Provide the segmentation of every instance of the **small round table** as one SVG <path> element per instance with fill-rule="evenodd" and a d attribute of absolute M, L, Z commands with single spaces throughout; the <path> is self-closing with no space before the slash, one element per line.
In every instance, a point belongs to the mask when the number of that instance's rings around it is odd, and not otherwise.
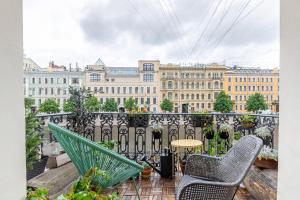
<path fill-rule="evenodd" d="M 171 146 L 185 148 L 194 148 L 202 146 L 203 142 L 202 144 L 202 141 L 193 139 L 180 139 L 178 140 L 174 140 L 171 142 Z"/>
<path fill-rule="evenodd" d="M 171 142 L 171 146 L 179 148 L 193 148 L 202 147 L 202 141 L 193 139 L 180 139 L 178 140 L 174 140 Z M 185 166 L 185 164 L 183 168 L 182 166 L 181 169 L 182 173 L 184 173 Z M 185 151 L 185 156 L 183 157 L 187 157 L 186 153 Z"/>

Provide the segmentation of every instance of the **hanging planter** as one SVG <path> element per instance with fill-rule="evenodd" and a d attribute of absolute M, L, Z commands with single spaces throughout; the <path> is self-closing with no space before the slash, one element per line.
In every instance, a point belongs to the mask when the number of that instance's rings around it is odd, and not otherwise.
<path fill-rule="evenodd" d="M 153 130 L 152 132 L 154 140 L 155 139 L 160 139 L 161 137 L 162 131 L 155 131 Z"/>
<path fill-rule="evenodd" d="M 208 140 L 210 140 L 214 138 L 214 132 L 213 131 L 209 131 L 208 133 L 207 131 L 205 135 Z"/>
<path fill-rule="evenodd" d="M 220 138 L 226 140 L 229 138 L 229 133 L 227 131 L 223 131 L 221 132 L 220 133 Z"/>

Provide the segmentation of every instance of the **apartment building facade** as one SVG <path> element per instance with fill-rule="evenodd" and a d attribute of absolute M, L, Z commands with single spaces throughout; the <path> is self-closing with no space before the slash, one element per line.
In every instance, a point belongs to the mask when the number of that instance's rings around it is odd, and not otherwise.
<path fill-rule="evenodd" d="M 182 112 L 213 111 L 213 104 L 220 91 L 224 90 L 231 98 L 234 102 L 233 111 L 242 113 L 246 112 L 246 102 L 249 96 L 257 92 L 263 94 L 270 110 L 278 113 L 279 69 L 241 68 L 243 67 L 229 67 L 217 64 L 203 65 L 183 66 L 175 64 L 161 64 L 159 60 L 140 60 L 137 67 L 108 67 L 99 58 L 95 64 L 85 66 L 85 70 L 81 71 L 76 63 L 76 69 L 69 66 L 68 70 L 65 66 L 58 66 L 51 62 L 47 68 L 41 68 L 31 60 L 24 61 L 24 96 L 33 98 L 37 107 L 48 98 L 54 98 L 61 107 L 70 96 L 68 90 L 70 86 L 79 88 L 84 87 L 90 90 L 93 95 L 97 97 L 100 103 L 104 103 L 108 99 L 113 99 L 118 103 L 120 112 L 124 110 L 124 103 L 128 98 L 133 97 L 140 108 L 146 108 L 151 112 L 161 112 L 160 103 L 166 98 L 170 99 L 174 104 L 174 112 Z"/>
<path fill-rule="evenodd" d="M 99 59 L 94 65 L 88 65 L 85 70 L 85 87 L 90 90 L 93 94 L 95 96 L 99 99 L 100 103 L 104 103 L 108 99 L 114 99 L 118 103 L 120 111 L 124 111 L 124 105 L 125 101 L 131 97 L 134 98 L 139 108 L 143 108 L 145 107 L 149 110 L 147 111 L 156 112 L 160 111 L 159 104 L 160 100 L 159 81 L 160 80 L 158 71 L 159 71 L 160 62 L 158 60 L 140 61 L 138 63 L 138 67 L 109 67 L 105 66 L 103 62 Z"/>
<path fill-rule="evenodd" d="M 221 65 L 215 64 L 207 65 L 183 66 L 171 64 L 161 64 L 159 69 L 161 84 L 160 90 L 161 94 L 161 99 L 169 98 L 174 104 L 174 112 L 184 112 L 207 111 L 213 111 L 213 104 L 220 91 L 223 90 L 224 84 L 224 75 L 226 71 L 227 67 Z"/>
<path fill-rule="evenodd" d="M 279 100 L 279 69 L 272 69 L 250 68 L 232 67 L 226 71 L 225 75 L 224 88 L 226 93 L 230 96 L 234 103 L 233 110 L 236 112 L 242 113 L 246 112 L 246 103 L 250 95 L 257 93 L 259 93 L 263 95 L 268 105 L 268 109 L 274 112 L 279 112 L 279 105 L 278 107 Z"/>
<path fill-rule="evenodd" d="M 63 105 L 70 96 L 69 93 L 69 87 L 71 86 L 77 88 L 83 87 L 84 83 L 83 77 L 83 71 L 80 71 L 77 67 L 77 69 L 61 70 L 61 66 L 59 70 L 54 70 L 58 67 L 56 66 L 53 68 L 54 63 L 51 63 L 48 68 L 42 68 L 38 67 L 29 70 L 24 68 L 24 96 L 29 97 L 33 99 L 35 104 L 35 107 L 39 107 L 44 101 L 50 98 L 55 100 L 60 106 L 60 108 L 63 108 Z"/>

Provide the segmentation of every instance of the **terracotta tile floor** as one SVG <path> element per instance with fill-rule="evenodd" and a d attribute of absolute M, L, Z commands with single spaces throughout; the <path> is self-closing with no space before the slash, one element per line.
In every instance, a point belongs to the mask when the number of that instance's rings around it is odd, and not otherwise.
<path fill-rule="evenodd" d="M 137 179 L 137 184 L 139 185 L 141 198 L 143 200 L 174 200 L 178 183 L 179 183 L 181 176 L 181 172 L 177 172 L 175 178 L 173 179 L 169 179 L 161 178 L 159 174 L 152 172 L 152 176 L 148 179 L 140 179 L 142 178 Z M 132 200 L 137 199 L 136 197 L 136 193 L 132 181 L 128 181 L 118 187 L 118 192 L 121 197 L 122 197 L 122 195 L 124 200 Z M 240 188 L 237 193 L 234 199 L 235 200 L 255 200 L 247 191 L 247 190 Z"/>

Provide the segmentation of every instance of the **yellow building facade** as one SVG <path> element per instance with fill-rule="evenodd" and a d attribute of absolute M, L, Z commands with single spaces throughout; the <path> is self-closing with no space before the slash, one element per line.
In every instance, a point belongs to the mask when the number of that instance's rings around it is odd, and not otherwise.
<path fill-rule="evenodd" d="M 250 95 L 257 93 L 259 93 L 263 95 L 268 105 L 268 109 L 273 112 L 279 112 L 278 106 L 279 98 L 279 69 L 272 69 L 250 68 L 234 67 L 227 70 L 225 74 L 224 87 L 226 94 L 228 94 L 234 102 L 233 111 L 240 113 L 244 113 L 247 112 L 246 107 L 246 103 Z"/>

